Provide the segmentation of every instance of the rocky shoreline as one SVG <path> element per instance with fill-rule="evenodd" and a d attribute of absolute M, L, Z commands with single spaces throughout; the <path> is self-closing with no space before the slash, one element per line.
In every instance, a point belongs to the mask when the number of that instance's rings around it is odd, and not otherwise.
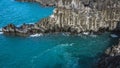
<path fill-rule="evenodd" d="M 98 66 L 98 68 L 120 68 L 120 40 L 118 44 L 119 45 L 115 45 L 111 47 L 110 47 L 106 50 L 104 55 L 103 55 L 99 61 Z"/>
<path fill-rule="evenodd" d="M 41 21 L 31 25 L 32 24 L 23 24 L 22 26 L 18 27 L 12 24 L 6 25 L 8 26 L 3 27 L 2 32 L 3 30 L 4 34 L 14 34 L 19 36 L 20 35 L 29 35 L 37 33 L 41 33 L 64 32 L 69 32 L 73 34 L 85 32 L 94 33 L 98 33 L 96 34 L 102 33 L 106 31 L 110 31 L 115 30 L 119 31 L 119 26 L 118 26 L 120 22 L 120 1 L 114 0 L 104 0 L 106 1 L 98 0 L 58 0 L 39 0 L 20 0 L 18 1 L 27 2 L 38 2 L 43 5 L 45 5 L 47 2 L 47 6 L 50 6 L 54 3 L 56 7 L 55 8 L 52 15 L 50 17 L 42 19 Z"/>
<path fill-rule="evenodd" d="M 37 2 L 44 6 L 55 6 L 55 8 L 52 15 L 50 17 L 42 19 L 42 20 L 34 24 L 24 24 L 19 27 L 15 26 L 14 24 L 10 24 L 2 28 L 2 30 L 4 33 L 5 34 L 12 35 L 23 36 L 27 36 L 38 33 L 46 33 L 63 32 L 69 32 L 72 34 L 76 34 L 86 32 L 99 34 L 104 32 L 109 31 L 112 33 L 120 34 L 120 0 L 18 0 L 16 1 L 29 2 Z M 120 68 L 120 42 L 118 45 L 108 48 L 105 54 L 106 55 L 103 55 L 98 64 L 98 68 Z"/>

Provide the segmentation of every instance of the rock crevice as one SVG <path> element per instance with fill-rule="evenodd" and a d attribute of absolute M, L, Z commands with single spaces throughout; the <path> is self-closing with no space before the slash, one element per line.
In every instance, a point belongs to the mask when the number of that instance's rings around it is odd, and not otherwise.
<path fill-rule="evenodd" d="M 38 2 L 44 5 L 50 6 L 54 4 L 56 6 L 54 10 L 52 15 L 51 16 L 40 21 L 35 24 L 34 25 L 34 29 L 38 28 L 41 33 L 41 31 L 48 32 L 68 32 L 73 33 L 90 32 L 97 32 L 102 30 L 105 31 L 111 31 L 116 29 L 117 26 L 118 28 L 118 24 L 120 20 L 120 0 L 89 0 L 48 0 L 20 0 L 18 1 L 23 1 Z M 3 31 L 5 33 L 9 33 L 6 30 L 12 29 L 7 26 L 5 26 L 9 28 L 5 28 L 4 26 Z M 32 31 L 32 28 L 31 30 L 27 28 L 27 31 Z M 22 30 L 24 30 L 23 28 Z M 119 31 L 119 28 L 118 29 Z"/>

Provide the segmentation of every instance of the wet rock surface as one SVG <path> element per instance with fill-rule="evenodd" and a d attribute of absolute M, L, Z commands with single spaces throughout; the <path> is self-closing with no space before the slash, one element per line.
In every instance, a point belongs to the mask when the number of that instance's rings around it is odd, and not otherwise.
<path fill-rule="evenodd" d="M 42 23 L 39 24 L 35 23 L 36 24 L 22 24 L 22 25 L 18 27 L 13 24 L 9 24 L 6 26 L 2 28 L 2 31 L 5 33 L 3 34 L 12 35 L 23 36 L 27 36 L 38 33 L 46 33 L 47 30 L 46 27 L 43 27 L 42 24 L 43 22 L 45 25 L 44 20 L 43 18 L 43 21 L 39 21 Z M 40 24 L 41 24 L 41 26 L 39 26 Z"/>

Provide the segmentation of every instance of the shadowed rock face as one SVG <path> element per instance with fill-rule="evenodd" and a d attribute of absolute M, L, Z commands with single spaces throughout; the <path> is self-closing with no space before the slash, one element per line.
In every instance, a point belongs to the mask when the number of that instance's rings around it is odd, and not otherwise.
<path fill-rule="evenodd" d="M 3 30 L 4 34 L 12 34 L 20 36 L 24 36 L 33 34 L 38 33 L 42 33 L 59 32 L 65 32 L 76 33 L 87 32 L 85 31 L 92 32 L 97 32 L 102 31 L 100 32 L 116 30 L 119 31 L 120 29 L 120 0 L 18 0 L 16 1 L 31 2 L 38 2 L 44 6 L 56 6 L 54 10 L 52 15 L 50 17 L 42 19 L 41 21 L 31 25 L 32 24 L 23 24 L 22 26 L 18 27 L 12 24 L 6 25 L 8 26 L 3 27 L 2 32 Z M 120 44 L 116 45 L 118 46 L 114 46 L 112 47 L 107 49 L 106 54 L 106 56 L 103 56 L 99 62 L 98 67 L 99 68 L 120 68 Z"/>
<path fill-rule="evenodd" d="M 99 63 L 98 68 L 120 68 L 120 56 L 105 56 L 107 57 L 103 57 Z"/>
<path fill-rule="evenodd" d="M 99 60 L 98 68 L 120 68 L 120 42 L 119 44 L 111 47 L 107 49 L 105 53 L 106 55 L 102 57 L 100 61 Z"/>
<path fill-rule="evenodd" d="M 45 29 L 44 32 L 64 32 L 79 33 L 88 31 L 91 32 L 91 31 L 93 32 L 104 31 L 108 30 L 109 31 L 116 29 L 117 26 L 120 20 L 120 0 L 20 0 L 18 1 L 23 1 L 38 2 L 42 4 L 42 5 L 46 5 L 50 6 L 54 4 L 56 7 L 53 12 L 53 14 L 49 17 L 45 19 L 44 19 L 37 23 L 38 27 L 39 26 L 38 28 L 43 28 Z"/>
<path fill-rule="evenodd" d="M 42 22 L 41 22 L 41 26 L 39 26 L 40 24 L 38 25 L 37 23 L 33 24 L 24 24 L 19 27 L 18 27 L 13 24 L 9 24 L 6 26 L 2 28 L 2 31 L 5 33 L 3 34 L 11 35 L 24 36 L 28 36 L 32 34 L 41 33 L 46 33 L 47 29 L 46 31 L 45 27 L 42 27 Z M 44 19 L 43 18 L 43 20 L 44 20 Z M 43 22 L 44 24 L 44 21 Z"/>

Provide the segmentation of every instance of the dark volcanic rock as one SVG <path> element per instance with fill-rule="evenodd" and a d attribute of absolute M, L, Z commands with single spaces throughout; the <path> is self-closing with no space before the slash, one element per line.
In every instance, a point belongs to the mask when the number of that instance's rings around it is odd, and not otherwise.
<path fill-rule="evenodd" d="M 111 47 L 106 50 L 105 54 L 100 60 L 98 64 L 98 68 L 120 68 L 120 42 L 118 45 L 114 46 Z"/>
<path fill-rule="evenodd" d="M 13 24 L 9 24 L 1 30 L 6 33 L 8 33 L 6 32 L 13 33 L 14 32 L 15 34 L 16 30 L 16 26 Z"/>
<path fill-rule="evenodd" d="M 77 33 L 86 32 L 97 33 L 99 34 L 106 31 L 111 31 L 117 28 L 117 31 L 120 30 L 120 26 L 119 28 L 118 24 L 120 21 L 120 0 L 18 0 L 21 1 L 38 2 L 45 6 L 49 6 L 54 5 L 56 6 L 54 10 L 52 15 L 49 17 L 44 19 L 37 23 L 36 23 L 37 25 L 37 31 L 32 31 L 35 30 L 36 30 L 36 27 L 35 29 L 33 28 L 31 29 L 30 27 L 26 26 L 26 28 L 22 28 L 20 32 L 23 31 L 22 33 L 27 32 L 29 34 L 39 32 L 47 33 L 50 32 L 66 32 Z M 3 30 L 3 32 L 7 33 L 7 31 Z"/>
<path fill-rule="evenodd" d="M 20 36 L 24 36 L 33 34 L 38 33 L 43 33 L 60 32 L 69 32 L 74 34 L 77 33 L 86 32 L 99 34 L 104 32 L 107 31 L 112 31 L 118 33 L 120 32 L 120 0 L 18 0 L 16 1 L 29 2 L 37 2 L 43 5 L 44 6 L 56 6 L 54 10 L 52 15 L 50 17 L 42 19 L 40 22 L 33 24 L 23 24 L 22 26 L 18 27 L 12 24 L 6 25 L 8 26 L 3 27 L 2 32 L 3 30 L 4 34 L 12 34 Z M 120 68 L 120 44 L 117 45 L 107 49 L 106 54 L 102 57 L 100 61 L 99 60 L 98 68 Z"/>
<path fill-rule="evenodd" d="M 4 34 L 11 35 L 26 36 L 33 34 L 40 33 L 44 33 L 46 31 L 42 28 L 38 27 L 38 25 L 36 24 L 24 24 L 19 27 L 14 26 L 16 25 L 10 24 L 2 28 L 2 32 L 3 30 Z"/>
<path fill-rule="evenodd" d="M 103 57 L 100 61 L 98 67 L 99 68 L 120 68 L 120 56 L 105 56 L 107 57 Z"/>

